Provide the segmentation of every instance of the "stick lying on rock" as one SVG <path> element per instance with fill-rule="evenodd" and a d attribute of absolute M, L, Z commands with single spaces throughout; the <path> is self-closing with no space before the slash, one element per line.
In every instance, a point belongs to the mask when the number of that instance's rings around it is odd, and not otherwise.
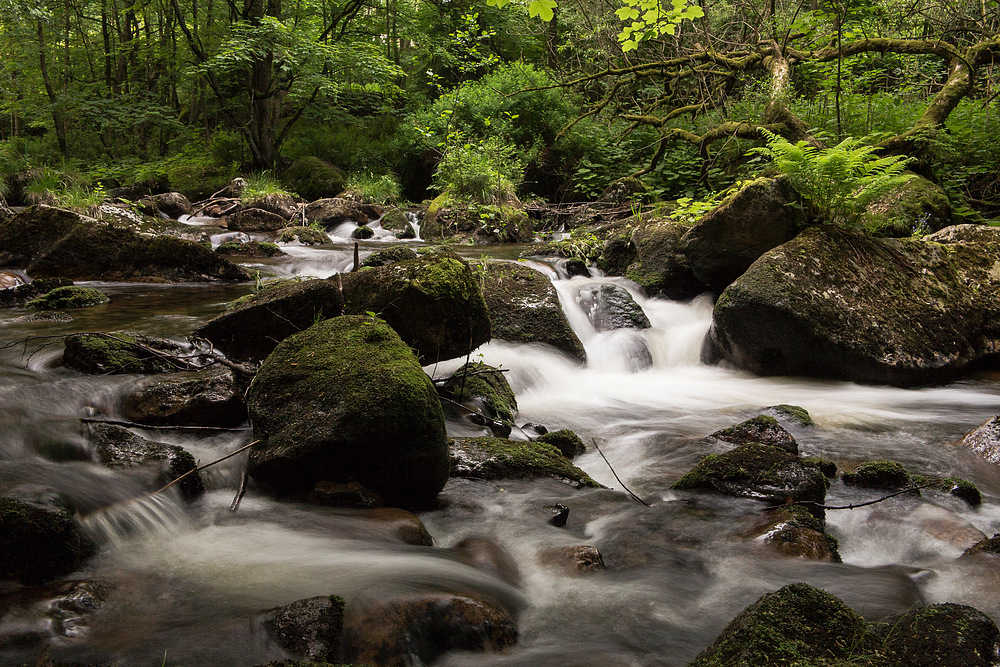
<path fill-rule="evenodd" d="M 874 500 L 854 504 L 839 506 L 830 506 L 818 503 L 815 501 L 799 501 L 778 505 L 765 507 L 762 511 L 769 511 L 784 508 L 790 505 L 806 505 L 826 510 L 850 510 L 879 503 L 897 496 L 910 493 L 934 486 L 938 482 L 930 482 L 930 483 L 909 487 Z"/>

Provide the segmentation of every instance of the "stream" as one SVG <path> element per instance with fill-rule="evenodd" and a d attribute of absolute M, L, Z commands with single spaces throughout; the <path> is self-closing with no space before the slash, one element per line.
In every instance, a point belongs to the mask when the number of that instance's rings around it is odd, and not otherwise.
<path fill-rule="evenodd" d="M 453 592 L 487 596 L 519 609 L 520 643 L 506 655 L 449 653 L 436 665 L 685 665 L 707 646 L 744 606 L 788 583 L 804 581 L 831 592 L 870 620 L 904 611 L 918 603 L 954 602 L 973 605 L 1000 622 L 1000 570 L 957 558 L 972 543 L 1000 531 L 1000 468 L 955 445 L 964 433 L 1000 412 L 1000 376 L 986 374 L 941 387 L 906 389 L 787 377 L 763 378 L 699 361 L 701 344 L 711 322 L 712 302 L 706 295 L 687 304 L 646 298 L 622 278 L 566 278 L 546 259 L 530 263 L 552 277 L 569 320 L 586 346 L 589 362 L 584 367 L 550 348 L 491 341 L 472 356 L 504 369 L 518 400 L 518 422 L 573 429 L 588 443 L 597 442 L 615 472 L 593 447 L 573 462 L 609 489 L 575 490 L 554 480 L 491 482 L 452 478 L 444 489 L 438 508 L 419 514 L 436 546 L 411 546 L 394 541 L 383 526 L 354 511 L 277 502 L 251 488 L 236 513 L 229 511 L 245 460 L 244 454 L 206 471 L 207 494 L 189 507 L 170 494 L 124 503 L 143 493 L 138 480 L 94 463 L 82 416 L 118 418 L 121 390 L 134 376 L 86 376 L 60 367 L 59 344 L 15 346 L 0 350 L 0 495 L 63 494 L 84 517 L 83 526 L 101 545 L 98 556 L 69 578 L 109 581 L 115 589 L 91 622 L 50 639 L 52 660 L 119 665 L 248 666 L 288 657 L 265 633 L 259 612 L 306 597 L 338 593 L 352 606 L 411 592 Z M 812 427 L 783 424 L 797 438 L 802 456 L 822 456 L 849 468 L 864 459 L 895 458 L 912 473 L 963 477 L 977 484 L 985 498 L 978 510 L 949 495 L 928 490 L 859 509 L 827 512 L 828 532 L 839 540 L 842 565 L 782 557 L 748 535 L 764 523 L 762 503 L 718 495 L 672 491 L 669 486 L 707 454 L 726 449 L 704 437 L 781 403 L 802 406 L 816 422 Z M 254 286 L 101 284 L 112 303 L 71 312 L 72 323 L 18 321 L 27 309 L 0 310 L 0 344 L 73 332 L 127 329 L 180 340 Z M 629 288 L 653 325 L 646 331 L 596 332 L 579 305 L 580 292 L 608 281 Z M 270 274 L 328 276 L 352 266 L 352 245 L 337 243 L 322 247 L 285 246 L 288 256 L 249 265 Z M 520 569 L 520 588 L 456 560 L 443 549 L 469 536 L 489 536 L 512 554 Z M 0 665 L 34 664 L 43 646 L 35 615 L 0 610 Z M 183 431 L 147 430 L 141 436 L 184 446 L 203 464 L 250 442 L 249 432 L 196 435 Z M 539 553 L 557 546 L 595 545 L 609 570 L 578 576 L 540 563 Z M 879 492 L 851 488 L 836 480 L 828 491 L 828 505 L 878 498 Z M 524 247 L 462 248 L 462 254 L 515 258 Z M 549 525 L 556 502 L 571 509 L 566 528 Z M 462 358 L 425 369 L 437 378 L 465 362 Z M 452 435 L 471 435 L 468 422 L 449 422 Z M 622 490 L 622 482 L 651 506 L 638 505 Z M 375 239 L 362 244 L 363 254 L 386 246 Z"/>

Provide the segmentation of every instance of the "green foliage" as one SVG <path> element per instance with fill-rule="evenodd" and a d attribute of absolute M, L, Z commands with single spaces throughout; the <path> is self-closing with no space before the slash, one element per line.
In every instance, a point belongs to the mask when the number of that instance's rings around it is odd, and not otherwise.
<path fill-rule="evenodd" d="M 346 184 L 346 189 L 357 191 L 365 201 L 380 204 L 396 204 L 402 199 L 402 188 L 397 178 L 391 174 L 374 175 L 371 171 L 355 173 L 349 175 Z"/>
<path fill-rule="evenodd" d="M 515 190 L 523 175 L 523 168 L 513 147 L 503 143 L 499 138 L 491 137 L 483 141 L 468 141 L 457 131 L 450 135 L 443 147 L 444 151 L 434 175 L 434 187 L 440 191 L 458 197 L 468 197 L 479 203 L 492 204 L 503 204 L 515 198 Z"/>
<path fill-rule="evenodd" d="M 24 186 L 24 197 L 30 204 L 47 204 L 82 211 L 102 203 L 105 198 L 104 188 L 99 185 L 91 187 L 79 173 L 72 169 L 62 171 L 47 167 L 34 169 L 33 178 Z"/>
<path fill-rule="evenodd" d="M 754 148 L 751 152 L 767 156 L 801 196 L 810 217 L 847 226 L 860 226 L 867 207 L 878 198 L 909 180 L 913 176 L 903 174 L 908 159 L 902 156 L 875 157 L 876 147 L 863 145 L 860 140 L 849 138 L 830 148 L 819 149 L 804 141 L 793 144 L 773 133 L 763 130 L 768 139 L 767 147 Z"/>
<path fill-rule="evenodd" d="M 704 12 L 700 6 L 687 4 L 689 0 L 671 0 L 670 8 L 664 8 L 660 0 L 622 0 L 622 7 L 614 12 L 625 24 L 618 37 L 622 50 L 626 52 L 637 49 L 639 43 L 664 35 L 674 35 L 679 24 L 684 21 L 704 17 Z"/>
<path fill-rule="evenodd" d="M 270 195 L 276 195 L 295 196 L 295 193 L 290 192 L 284 188 L 280 181 L 270 172 L 260 172 L 262 173 L 252 174 L 246 177 L 247 184 L 241 196 L 241 202 L 246 204 Z"/>

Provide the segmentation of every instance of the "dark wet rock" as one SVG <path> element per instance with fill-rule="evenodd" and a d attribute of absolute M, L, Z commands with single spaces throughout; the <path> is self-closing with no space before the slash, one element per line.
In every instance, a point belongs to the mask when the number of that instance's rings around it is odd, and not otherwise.
<path fill-rule="evenodd" d="M 406 246 L 400 245 L 377 251 L 363 260 L 361 264 L 362 267 L 374 267 L 383 266 L 394 263 L 418 258 L 418 254 L 412 249 Z"/>
<path fill-rule="evenodd" d="M 651 323 L 641 308 L 624 287 L 606 283 L 588 288 L 581 289 L 578 299 L 581 307 L 587 315 L 596 331 L 601 332 L 622 329 L 650 329 Z"/>
<path fill-rule="evenodd" d="M 313 245 L 323 245 L 331 242 L 329 235 L 323 230 L 307 226 L 293 226 L 284 228 L 279 231 L 277 243 L 292 243 L 296 241 L 302 245 L 312 246 Z"/>
<path fill-rule="evenodd" d="M 483 271 L 483 292 L 488 308 L 493 337 L 513 342 L 528 343 L 543 343 L 552 346 L 581 361 L 586 361 L 586 353 L 582 343 L 571 327 L 562 309 L 555 289 L 545 275 L 524 265 L 508 262 L 489 261 L 475 264 L 477 271 Z"/>
<path fill-rule="evenodd" d="M 183 194 L 176 192 L 163 193 L 145 196 L 139 200 L 138 205 L 141 212 L 150 216 L 160 216 L 161 214 L 173 219 L 177 219 L 183 215 L 190 215 L 193 210 L 191 202 Z"/>
<path fill-rule="evenodd" d="M 976 485 L 967 480 L 955 477 L 946 478 L 922 475 L 912 475 L 912 483 L 916 486 L 929 485 L 928 488 L 952 495 L 963 500 L 972 507 L 979 507 L 982 503 L 982 494 Z"/>
<path fill-rule="evenodd" d="M 785 449 L 763 444 L 747 444 L 721 454 L 710 454 L 671 487 L 675 489 L 712 490 L 733 496 L 753 498 L 779 504 L 789 500 L 823 502 L 827 484 L 824 474 L 817 468 L 806 464 Z"/>
<path fill-rule="evenodd" d="M 1000 251 L 1000 229 L 978 233 L 987 240 L 940 243 L 909 239 L 880 239 L 839 227 L 819 226 L 807 229 L 795 239 L 766 253 L 717 299 L 710 337 L 710 355 L 723 357 L 742 369 L 765 375 L 805 375 L 901 385 L 948 381 L 974 364 L 988 362 L 1000 349 L 1000 266 L 995 258 Z M 946 240 L 945 230 L 934 237 Z"/>
<path fill-rule="evenodd" d="M 0 290 L 0 307 L 12 307 L 23 306 L 29 301 L 59 287 L 69 286 L 73 284 L 71 280 L 63 278 L 45 278 L 31 281 L 31 282 Z"/>
<path fill-rule="evenodd" d="M 334 197 L 343 191 L 345 183 L 345 174 L 341 169 L 320 158 L 313 156 L 306 156 L 295 159 L 281 174 L 281 181 L 289 189 L 308 201 L 312 201 L 326 197 Z"/>
<path fill-rule="evenodd" d="M 259 257 L 272 257 L 286 255 L 277 245 L 270 243 L 266 243 L 255 241 L 243 242 L 227 242 L 220 245 L 215 249 L 216 253 L 228 256 Z"/>
<path fill-rule="evenodd" d="M 804 220 L 800 210 L 790 205 L 796 198 L 793 189 L 781 179 L 761 178 L 746 184 L 701 218 L 683 237 L 683 251 L 690 263 L 692 273 L 701 281 L 718 293 L 744 273 L 762 254 L 792 239 L 800 229 Z"/>
<path fill-rule="evenodd" d="M 152 474 L 149 480 L 150 491 L 155 490 L 194 470 L 197 466 L 194 457 L 180 446 L 154 442 L 137 435 L 122 426 L 98 423 L 91 425 L 90 438 L 99 462 L 112 469 L 148 469 Z M 202 495 L 206 490 L 199 472 L 193 472 L 176 485 L 186 500 L 191 501 Z"/>
<path fill-rule="evenodd" d="M 34 584 L 65 575 L 80 568 L 86 560 L 96 553 L 96 545 L 79 527 L 74 520 L 64 513 L 43 508 L 10 498 L 0 498 L 0 581 L 11 580 L 27 584 Z"/>
<path fill-rule="evenodd" d="M 943 188 L 920 176 L 913 174 L 908 181 L 887 193 L 869 205 L 866 211 L 866 217 L 871 225 L 882 235 L 900 237 L 918 233 L 934 232 L 951 225 L 952 211 L 950 201 Z"/>
<path fill-rule="evenodd" d="M 230 358 L 242 361 L 262 361 L 278 343 L 294 333 L 307 329 L 319 319 L 336 317 L 343 313 L 343 295 L 335 282 L 326 280 L 268 282 L 263 289 L 234 303 L 232 309 L 215 318 L 195 331 L 194 335 L 206 339 Z"/>
<path fill-rule="evenodd" d="M 73 640 L 87 635 L 91 628 L 93 615 L 106 604 L 114 589 L 113 583 L 97 580 L 69 580 L 45 585 L 14 589 L 0 594 L 0 642 L 23 645 L 33 641 L 48 642 L 54 637 L 64 640 Z"/>
<path fill-rule="evenodd" d="M 369 214 L 378 212 L 350 198 L 336 197 L 313 201 L 305 208 L 305 218 L 310 222 L 326 227 L 330 227 L 345 221 L 351 220 L 359 224 L 367 224 L 372 217 L 376 218 L 380 215 L 369 216 Z"/>
<path fill-rule="evenodd" d="M 514 587 L 520 586 L 521 578 L 518 566 L 510 552 L 491 538 L 483 536 L 471 536 L 463 539 L 447 550 L 455 557 L 464 563 L 498 578 Z"/>
<path fill-rule="evenodd" d="M 226 217 L 226 226 L 233 231 L 251 232 L 276 231 L 288 227 L 289 219 L 276 213 L 258 208 L 242 208 Z"/>
<path fill-rule="evenodd" d="M 270 610 L 265 619 L 264 623 L 275 642 L 288 652 L 315 661 L 332 661 L 338 656 L 344 623 L 345 600 L 336 595 L 314 597 L 296 601 Z"/>
<path fill-rule="evenodd" d="M 763 414 L 741 423 L 715 432 L 709 436 L 738 446 L 754 443 L 758 443 L 778 447 L 794 454 L 798 454 L 798 445 L 793 436 L 787 431 L 772 417 Z"/>
<path fill-rule="evenodd" d="M 963 437 L 961 445 L 977 453 L 991 463 L 1000 464 L 1000 415 L 984 422 Z"/>
<path fill-rule="evenodd" d="M 676 300 L 689 300 L 708 290 L 707 286 L 692 273 L 689 261 L 682 251 L 682 238 L 691 229 L 688 225 L 661 218 L 641 222 L 607 239 L 598 264 L 609 275 L 624 276 L 641 286 L 648 296 L 661 296 Z"/>
<path fill-rule="evenodd" d="M 12 210 L 5 205 L 0 202 L 0 222 L 6 219 L 14 216 L 15 214 Z"/>
<path fill-rule="evenodd" d="M 223 368 L 197 372 L 184 372 L 141 379 L 125 388 L 122 403 L 122 415 L 131 421 L 153 425 L 210 426 L 236 426 L 246 421 L 246 408 L 231 372 Z"/>
<path fill-rule="evenodd" d="M 961 557 L 964 558 L 980 554 L 996 557 L 1000 557 L 1000 533 L 996 533 L 992 537 L 982 540 L 965 550 Z"/>
<path fill-rule="evenodd" d="M 558 528 L 562 528 L 566 527 L 568 520 L 570 511 L 568 506 L 557 503 L 550 508 L 555 512 L 550 518 L 548 522 L 551 525 Z"/>
<path fill-rule="evenodd" d="M 866 643 L 864 620 L 840 600 L 826 592 L 803 583 L 796 583 L 764 596 L 741 612 L 723 631 L 713 644 L 699 654 L 688 667 L 754 667 L 768 665 L 813 665 L 846 666 L 848 658 L 863 654 Z"/>
<path fill-rule="evenodd" d="M 490 319 L 477 276 L 469 265 L 463 261 L 443 254 L 429 253 L 414 260 L 406 260 L 383 266 L 369 268 L 343 276 L 345 311 L 350 314 L 376 313 L 398 332 L 402 339 L 416 350 L 423 364 L 429 364 L 466 355 L 490 339 Z"/>
<path fill-rule="evenodd" d="M 586 452 L 586 446 L 582 440 L 574 431 L 566 429 L 561 429 L 556 431 L 544 433 L 535 438 L 535 442 L 542 442 L 550 445 L 556 448 L 566 458 L 571 459 Z"/>
<path fill-rule="evenodd" d="M 254 198 L 241 200 L 239 210 L 254 209 L 259 209 L 273 214 L 282 218 L 286 221 L 284 226 L 287 226 L 289 220 L 296 214 L 297 210 L 296 204 L 294 198 L 287 194 L 283 193 L 272 193 L 267 195 L 259 196 Z"/>
<path fill-rule="evenodd" d="M 750 537 L 758 539 L 785 556 L 797 557 L 826 562 L 841 562 L 837 540 L 825 532 L 824 522 L 800 505 L 791 505 L 767 512 L 768 523 L 762 528 L 754 530 Z"/>
<path fill-rule="evenodd" d="M 366 509 L 360 516 L 373 523 L 378 524 L 383 531 L 394 539 L 402 543 L 418 546 L 433 546 L 433 539 L 420 518 L 411 512 L 395 507 Z"/>
<path fill-rule="evenodd" d="M 846 485 L 862 488 L 876 489 L 890 491 L 895 491 L 909 488 L 914 485 L 910 475 L 900 463 L 890 460 L 871 460 L 862 462 L 851 471 L 844 472 L 843 480 Z"/>
<path fill-rule="evenodd" d="M 537 442 L 515 441 L 492 437 L 456 438 L 451 447 L 451 472 L 452 476 L 491 480 L 496 479 L 518 479 L 538 477 L 553 477 L 576 488 L 601 486 L 584 472 L 575 466 L 553 446 Z"/>
<path fill-rule="evenodd" d="M 504 422 L 509 435 L 517 409 L 517 404 L 515 396 L 501 370 L 479 362 L 471 362 L 456 370 L 444 383 L 435 383 L 439 394 L 454 401 L 475 408 L 489 419 Z"/>
<path fill-rule="evenodd" d="M 559 568 L 574 574 L 582 574 L 603 571 L 607 569 L 603 557 L 597 548 L 589 545 L 580 545 L 542 550 L 539 554 L 539 559 L 543 564 Z"/>
<path fill-rule="evenodd" d="M 357 482 L 334 482 L 323 480 L 317 482 L 308 499 L 310 503 L 319 505 L 365 509 L 378 508 L 384 506 L 384 501 L 378 493 Z"/>
<path fill-rule="evenodd" d="M 26 208 L 11 219 L 0 222 L 0 264 L 24 269 L 35 278 L 63 277 L 73 280 L 164 282 L 241 281 L 250 279 L 246 271 L 197 243 L 167 236 L 152 236 L 144 235 L 62 209 L 44 206 Z"/>
<path fill-rule="evenodd" d="M 52 290 L 26 303 L 27 307 L 38 310 L 59 310 L 77 308 L 81 308 L 109 303 L 110 299 L 107 295 L 97 289 L 74 286 L 64 286 Z"/>
<path fill-rule="evenodd" d="M 996 665 L 1000 650 L 1000 630 L 987 615 L 972 607 L 950 603 L 916 607 L 902 614 L 893 615 L 869 625 L 869 632 L 874 635 L 878 653 L 888 667 L 989 667 Z"/>
<path fill-rule="evenodd" d="M 432 501 L 448 479 L 449 460 L 443 415 L 436 391 L 411 350 L 384 321 L 364 316 L 346 316 L 325 320 L 282 341 L 260 367 L 248 392 L 249 416 L 259 443 L 250 450 L 249 471 L 265 488 L 278 493 L 307 495 L 319 480 L 357 481 L 379 493 L 389 505 L 418 506 Z"/>
<path fill-rule="evenodd" d="M 767 409 L 775 414 L 780 418 L 786 419 L 801 426 L 813 426 L 814 422 L 807 410 L 799 406 L 784 404 L 778 404 Z"/>
<path fill-rule="evenodd" d="M 390 206 L 385 209 L 382 216 L 379 221 L 380 225 L 383 229 L 395 232 L 402 232 L 409 228 L 410 224 L 405 212 L 395 206 Z"/>
<path fill-rule="evenodd" d="M 572 277 L 576 276 L 591 277 L 591 274 L 586 262 L 579 258 L 569 258 L 560 260 L 557 265 L 567 276 Z"/>
<path fill-rule="evenodd" d="M 162 355 L 180 355 L 186 352 L 182 346 L 172 341 L 152 337 L 132 332 L 110 332 L 109 334 L 77 333 L 66 337 L 63 365 L 85 373 L 94 374 L 169 373 L 177 371 L 177 365 L 165 359 Z"/>
<path fill-rule="evenodd" d="M 375 234 L 373 230 L 366 225 L 361 225 L 353 230 L 351 234 L 351 238 L 362 240 L 368 239 L 372 238 Z"/>
<path fill-rule="evenodd" d="M 802 462 L 806 464 L 817 468 L 828 478 L 835 478 L 838 470 L 837 464 L 833 461 L 819 457 L 802 457 Z"/>
<path fill-rule="evenodd" d="M 492 604 L 467 597 L 440 593 L 419 597 L 396 599 L 348 614 L 343 635 L 343 657 L 355 663 L 396 667 L 415 664 L 429 664 L 449 651 L 502 652 L 514 646 L 518 635 L 515 622 L 508 614 Z"/>

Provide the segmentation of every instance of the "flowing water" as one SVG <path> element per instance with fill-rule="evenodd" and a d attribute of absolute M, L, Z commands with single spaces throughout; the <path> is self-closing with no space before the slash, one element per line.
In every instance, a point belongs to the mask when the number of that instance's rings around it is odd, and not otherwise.
<path fill-rule="evenodd" d="M 519 612 L 520 642 L 508 655 L 450 654 L 439 665 L 685 665 L 745 606 L 788 582 L 806 581 L 832 592 L 870 619 L 906 610 L 914 604 L 947 601 L 973 604 L 1000 621 L 1000 572 L 956 557 L 976 540 L 1000 530 L 1000 469 L 954 445 L 962 434 L 1000 411 L 1000 383 L 989 375 L 941 387 L 910 390 L 795 378 L 762 378 L 698 361 L 713 306 L 707 296 L 685 304 L 645 298 L 622 278 L 566 278 L 557 267 L 536 263 L 553 278 L 570 321 L 585 344 L 590 362 L 583 366 L 547 347 L 491 342 L 476 352 L 485 362 L 503 367 L 517 396 L 520 421 L 573 430 L 602 450 L 614 472 L 593 446 L 575 462 L 609 489 L 576 491 L 553 480 L 499 483 L 454 479 L 445 487 L 439 508 L 420 514 L 436 546 L 408 546 L 395 541 L 384 527 L 351 511 L 275 502 L 251 488 L 237 513 L 229 510 L 245 459 L 239 456 L 209 470 L 207 495 L 189 507 L 170 494 L 125 502 L 142 494 L 140 480 L 95 464 L 81 416 L 119 417 L 120 395 L 132 377 L 85 377 L 60 367 L 57 339 L 38 339 L 0 351 L 0 494 L 74 506 L 101 547 L 98 556 L 70 578 L 106 580 L 115 587 L 103 609 L 73 632 L 60 634 L 37 620 L 45 599 L 0 612 L 0 664 L 34 663 L 47 640 L 54 659 L 122 665 L 252 665 L 284 657 L 261 627 L 260 611 L 306 597 L 336 593 L 355 606 L 411 592 L 469 593 L 494 599 Z M 713 495 L 672 492 L 670 485 L 706 454 L 723 450 L 704 436 L 780 403 L 805 407 L 817 423 L 814 427 L 789 426 L 805 455 L 826 457 L 846 466 L 868 458 L 897 458 L 912 472 L 965 477 L 980 486 L 986 502 L 975 510 L 953 497 L 929 491 L 856 510 L 828 512 L 828 531 L 839 539 L 844 564 L 831 564 L 777 556 L 752 536 L 764 523 L 761 503 Z M 22 322 L 23 309 L 0 311 L 2 343 L 79 331 L 130 329 L 180 340 L 251 286 L 102 285 L 112 303 L 73 312 L 72 323 Z M 653 326 L 645 331 L 597 332 L 580 305 L 581 292 L 610 281 L 632 292 Z M 513 554 L 523 579 L 519 588 L 454 559 L 444 548 L 472 535 L 490 537 Z M 285 247 L 290 256 L 253 266 L 278 275 L 331 275 L 354 264 L 350 247 Z M 149 430 L 145 437 L 182 445 L 204 464 L 249 442 L 248 432 L 193 436 L 189 432 Z M 609 571 L 578 576 L 540 564 L 540 554 L 549 548 L 590 544 L 601 550 Z M 834 481 L 827 499 L 842 504 L 873 497 Z M 565 529 L 548 524 L 556 502 L 571 508 Z M 426 369 L 438 377 L 458 367 L 464 358 Z M 651 506 L 634 503 L 622 490 L 623 483 Z M 468 433 L 471 426 L 455 421 L 451 432 Z"/>

